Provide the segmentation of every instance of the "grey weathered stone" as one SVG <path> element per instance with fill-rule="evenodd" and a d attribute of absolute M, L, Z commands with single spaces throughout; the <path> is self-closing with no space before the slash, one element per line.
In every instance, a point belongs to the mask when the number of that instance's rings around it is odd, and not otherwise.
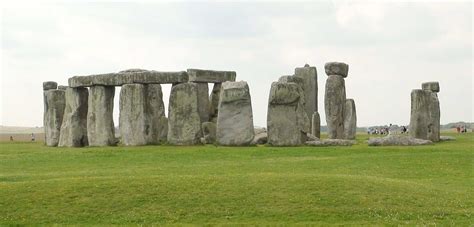
<path fill-rule="evenodd" d="M 262 132 L 262 133 L 255 134 L 254 138 L 251 143 L 253 145 L 262 144 L 266 144 L 268 140 L 268 134 L 266 132 Z"/>
<path fill-rule="evenodd" d="M 198 110 L 200 117 L 201 123 L 207 122 L 209 121 L 210 113 L 209 91 L 208 84 L 206 83 L 196 83 L 197 87 L 198 108 Z"/>
<path fill-rule="evenodd" d="M 256 135 L 261 133 L 265 133 L 267 132 L 266 128 L 262 127 L 255 127 L 254 130 L 254 134 Z"/>
<path fill-rule="evenodd" d="M 187 72 L 189 76 L 189 81 L 191 82 L 195 82 L 216 83 L 220 83 L 228 81 L 235 81 L 236 77 L 236 72 L 234 71 L 216 71 L 212 70 L 192 69 L 187 69 Z"/>
<path fill-rule="evenodd" d="M 351 146 L 357 143 L 353 140 L 337 139 L 323 139 L 325 140 L 308 141 L 307 140 L 306 145 L 313 146 Z"/>
<path fill-rule="evenodd" d="M 44 91 L 48 90 L 52 90 L 57 89 L 58 84 L 56 83 L 58 82 L 50 81 L 45 81 L 47 82 L 43 82 L 43 89 Z"/>
<path fill-rule="evenodd" d="M 371 146 L 410 146 L 423 145 L 427 145 L 432 144 L 432 141 L 428 140 L 418 139 L 408 136 L 398 135 L 390 135 L 385 137 L 369 138 L 368 145 Z"/>
<path fill-rule="evenodd" d="M 356 108 L 355 103 L 353 99 L 346 99 L 345 103 L 344 114 L 344 139 L 353 140 L 354 140 L 356 136 L 357 122 Z"/>
<path fill-rule="evenodd" d="M 341 62 L 329 62 L 325 64 L 325 71 L 328 76 L 333 75 L 338 75 L 343 77 L 343 78 L 347 77 L 349 68 L 348 64 Z"/>
<path fill-rule="evenodd" d="M 70 87 L 87 87 L 95 85 L 112 86 L 121 86 L 125 84 L 137 83 L 146 84 L 170 84 L 188 82 L 188 76 L 185 71 L 173 72 L 163 72 L 133 69 L 129 70 L 122 71 L 118 73 L 113 73 L 101 74 L 85 76 L 76 76 L 69 78 L 68 82 Z"/>
<path fill-rule="evenodd" d="M 409 131 L 410 135 L 415 138 L 426 140 L 428 139 L 428 132 L 430 129 L 431 120 L 430 117 L 430 110 L 431 96 L 432 92 L 427 90 L 416 89 L 411 91 L 411 113 Z"/>
<path fill-rule="evenodd" d="M 452 141 L 456 140 L 456 138 L 452 136 L 440 136 L 440 141 Z"/>
<path fill-rule="evenodd" d="M 105 86 L 91 86 L 89 93 L 88 105 L 87 122 L 87 133 L 88 141 L 90 146 L 105 146 L 116 145 L 117 141 L 115 137 L 115 128 L 113 118 L 113 111 L 114 101 L 115 87 Z"/>
<path fill-rule="evenodd" d="M 428 126 L 428 133 L 427 138 L 432 141 L 436 142 L 440 141 L 440 105 L 439 100 L 436 93 L 432 92 L 431 92 L 430 96 L 430 100 L 428 110 L 429 121 Z"/>
<path fill-rule="evenodd" d="M 63 120 L 61 127 L 60 134 L 59 145 L 57 146 L 64 147 L 82 147 L 88 145 L 87 130 L 87 123 L 88 101 L 88 88 L 67 88 L 65 92 L 66 107 L 65 108 Z"/>
<path fill-rule="evenodd" d="M 344 78 L 340 76 L 336 75 L 330 75 L 327 79 L 326 83 L 325 98 L 325 107 L 326 119 L 328 130 L 328 139 L 344 139 L 344 111 L 346 99 L 345 84 Z"/>
<path fill-rule="evenodd" d="M 161 85 L 157 84 L 150 84 L 146 85 L 142 84 L 127 84 L 122 86 L 120 97 L 120 115 L 119 119 L 120 125 L 120 131 L 122 139 L 122 143 L 126 145 L 134 145 L 157 144 L 166 141 L 166 137 L 168 124 L 164 111 L 164 106 L 162 98 L 162 94 Z"/>
<path fill-rule="evenodd" d="M 426 83 L 422 83 L 422 88 L 423 90 L 427 90 L 437 93 L 441 90 L 440 89 L 439 82 L 424 82 Z"/>
<path fill-rule="evenodd" d="M 179 84 L 172 85 L 169 102 L 168 117 L 169 117 L 168 124 L 168 143 L 176 145 L 188 145 L 199 144 L 202 136 L 200 116 L 198 109 L 198 88 L 196 83 L 183 83 Z"/>
<path fill-rule="evenodd" d="M 44 93 L 45 102 L 44 103 L 45 107 L 44 118 L 45 142 L 47 146 L 57 146 L 59 142 L 60 133 L 65 107 L 65 90 L 45 90 Z"/>
<path fill-rule="evenodd" d="M 218 112 L 219 96 L 220 98 L 221 83 L 214 83 L 214 85 L 211 93 L 209 98 L 210 100 L 210 108 L 209 112 L 210 116 L 210 121 L 216 123 L 217 121 Z"/>
<path fill-rule="evenodd" d="M 224 82 L 221 89 L 217 122 L 217 128 L 216 139 L 218 144 L 223 145 L 237 146 L 248 145 L 251 143 L 254 137 L 254 131 L 253 118 L 250 94 L 248 84 L 242 80 L 238 82 Z"/>
<path fill-rule="evenodd" d="M 216 142 L 216 123 L 212 122 L 206 122 L 202 123 L 202 129 L 203 137 L 202 141 L 205 141 L 202 143 L 208 144 L 212 144 Z"/>
<path fill-rule="evenodd" d="M 322 138 L 320 136 L 320 116 L 318 112 L 314 112 L 312 115 L 311 126 L 311 134 L 318 138 Z"/>
<path fill-rule="evenodd" d="M 317 75 L 317 71 L 316 67 L 312 67 L 304 65 L 306 66 L 304 67 L 297 68 L 296 67 L 294 76 L 303 79 L 303 90 L 305 94 L 305 109 L 308 116 L 309 117 L 311 117 L 313 113 L 318 111 L 318 90 Z"/>
<path fill-rule="evenodd" d="M 69 87 L 64 85 L 60 85 L 56 88 L 59 90 L 64 90 L 64 91 Z"/>
<path fill-rule="evenodd" d="M 304 108 L 304 102 L 301 97 L 303 92 L 300 86 L 295 83 L 272 82 L 270 91 L 267 118 L 268 143 L 275 146 L 294 146 L 303 144 L 306 140 L 306 134 L 310 129 L 309 120 Z"/>
<path fill-rule="evenodd" d="M 316 141 L 320 140 L 320 138 L 313 135 L 314 134 L 308 133 L 307 134 L 307 141 Z"/>

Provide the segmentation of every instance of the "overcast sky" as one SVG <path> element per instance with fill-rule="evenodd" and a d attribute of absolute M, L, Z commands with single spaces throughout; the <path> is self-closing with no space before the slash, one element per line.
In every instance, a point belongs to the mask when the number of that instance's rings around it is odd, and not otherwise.
<path fill-rule="evenodd" d="M 250 87 L 255 125 L 266 126 L 267 103 L 271 83 L 283 75 L 292 75 L 295 67 L 302 67 L 306 63 L 318 67 L 319 111 L 325 126 L 324 101 L 324 88 L 327 77 L 324 71 L 324 63 L 331 61 L 342 61 L 351 65 L 346 80 L 347 97 L 355 99 L 359 126 L 387 124 L 408 124 L 410 116 L 410 91 L 421 87 L 423 81 L 440 81 L 441 123 L 473 120 L 473 90 L 472 1 L 439 2 L 378 2 L 327 1 L 321 2 L 221 2 L 203 1 L 198 2 L 158 3 L 64 2 L 44 4 L 3 4 L 1 11 L 1 117 L 1 125 L 16 126 L 42 126 L 43 113 L 42 82 L 52 80 L 65 85 L 70 76 L 114 72 L 130 68 L 141 68 L 162 71 L 176 71 L 194 68 L 237 71 L 237 80 L 247 81 Z M 119 89 L 115 96 L 115 123 L 118 124 L 118 107 Z M 164 103 L 168 104 L 170 85 L 164 85 Z"/>

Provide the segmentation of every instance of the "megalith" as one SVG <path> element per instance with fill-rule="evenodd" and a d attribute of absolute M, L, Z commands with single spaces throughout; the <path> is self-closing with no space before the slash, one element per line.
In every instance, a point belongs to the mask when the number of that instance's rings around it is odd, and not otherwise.
<path fill-rule="evenodd" d="M 87 130 L 88 97 L 88 88 L 67 88 L 65 92 L 65 106 L 64 115 L 61 127 L 60 133 L 59 144 L 58 146 L 63 147 L 82 147 L 88 145 Z"/>
<path fill-rule="evenodd" d="M 268 144 L 276 146 L 293 146 L 300 145 L 306 142 L 307 137 L 306 133 L 308 133 L 310 129 L 309 120 L 304 107 L 304 102 L 302 96 L 303 91 L 297 83 L 273 82 L 270 89 L 267 117 Z"/>
<path fill-rule="evenodd" d="M 329 75 L 326 81 L 325 96 L 325 109 L 326 119 L 328 130 L 328 139 L 344 139 L 344 112 L 346 97 L 345 86 L 345 82 L 343 77 L 339 75 Z"/>
<path fill-rule="evenodd" d="M 214 83 L 213 88 L 210 95 L 209 99 L 210 105 L 209 104 L 210 109 L 209 112 L 210 114 L 209 119 L 210 117 L 209 121 L 212 122 L 216 123 L 217 122 L 218 110 L 219 100 L 222 83 Z"/>
<path fill-rule="evenodd" d="M 168 143 L 175 145 L 191 145 L 200 143 L 200 138 L 202 137 L 200 116 L 198 108 L 198 86 L 196 83 L 188 82 L 186 83 L 174 84 L 171 89 L 168 113 L 168 133 L 167 135 Z"/>
<path fill-rule="evenodd" d="M 250 94 L 248 84 L 244 81 L 240 81 L 238 82 L 225 82 L 222 84 L 218 109 L 219 109 L 217 121 L 217 129 L 216 137 L 217 143 L 221 145 L 236 146 L 249 145 L 252 141 L 254 137 L 254 131 L 253 118 Z"/>
<path fill-rule="evenodd" d="M 427 138 L 432 141 L 436 142 L 440 141 L 440 105 L 439 100 L 437 94 L 440 90 L 440 87 L 438 82 L 425 82 L 427 83 L 422 83 L 422 90 L 426 90 L 431 92 L 430 98 L 429 109 L 429 115 L 428 134 Z"/>
<path fill-rule="evenodd" d="M 59 142 L 60 133 L 65 107 L 65 90 L 57 90 L 51 89 L 44 91 L 44 106 L 45 104 L 44 120 L 45 142 L 47 146 L 58 146 Z"/>
<path fill-rule="evenodd" d="M 411 91 L 411 113 L 409 131 L 411 136 L 415 138 L 427 140 L 428 138 L 428 133 L 430 129 L 431 120 L 430 113 L 430 106 L 432 99 L 432 92 L 428 90 L 416 89 Z"/>
<path fill-rule="evenodd" d="M 91 86 L 89 93 L 88 105 L 87 122 L 87 130 L 89 146 L 105 146 L 116 145 L 117 141 L 115 137 L 115 128 L 113 118 L 113 111 L 114 101 L 115 87 L 111 86 Z"/>
<path fill-rule="evenodd" d="M 341 62 L 329 62 L 325 64 L 325 71 L 327 75 L 338 75 L 344 78 L 346 78 L 348 74 L 349 66 L 348 64 Z"/>
<path fill-rule="evenodd" d="M 357 123 L 356 108 L 355 103 L 353 99 L 346 99 L 345 103 L 344 114 L 344 139 L 350 140 L 354 140 L 356 135 Z"/>
<path fill-rule="evenodd" d="M 160 84 L 126 84 L 122 86 L 120 94 L 120 104 L 119 127 L 123 145 L 135 145 L 158 144 L 166 141 L 166 137 L 168 125 L 164 107 L 162 90 Z"/>
<path fill-rule="evenodd" d="M 320 136 L 320 117 L 319 112 L 315 112 L 312 114 L 311 127 L 311 134 L 316 137 L 319 138 L 320 138 L 321 134 Z"/>
<path fill-rule="evenodd" d="M 207 122 L 209 121 L 210 111 L 209 92 L 208 84 L 206 83 L 196 83 L 197 89 L 198 106 L 198 110 L 200 117 L 201 124 L 202 123 Z"/>
<path fill-rule="evenodd" d="M 303 79 L 303 86 L 302 86 L 305 96 L 304 95 L 305 103 L 305 110 L 308 117 L 312 116 L 314 112 L 318 111 L 318 92 L 317 75 L 317 71 L 316 67 L 312 67 L 307 64 L 303 67 L 295 68 L 294 76 Z"/>

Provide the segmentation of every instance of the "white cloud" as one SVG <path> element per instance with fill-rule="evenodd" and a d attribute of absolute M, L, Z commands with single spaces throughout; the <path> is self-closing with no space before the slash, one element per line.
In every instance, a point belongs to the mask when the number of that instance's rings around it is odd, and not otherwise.
<path fill-rule="evenodd" d="M 442 122 L 472 119 L 472 12 L 471 3 L 454 3 L 342 2 L 293 3 L 207 2 L 191 3 L 183 2 L 167 3 L 70 3 L 39 5 L 27 7 L 10 6 L 2 10 L 1 89 L 1 125 L 42 125 L 42 109 L 41 82 L 52 79 L 65 85 L 69 76 L 118 71 L 127 68 L 143 68 L 167 71 L 182 70 L 193 67 L 237 71 L 238 79 L 248 81 L 251 90 L 255 124 L 265 127 L 268 96 L 271 83 L 283 75 L 293 74 L 295 68 L 308 63 L 317 67 L 319 76 L 319 109 L 324 124 L 324 84 L 326 77 L 323 67 L 326 61 L 344 61 L 350 64 L 349 76 L 346 80 L 348 96 L 355 98 L 358 110 L 359 125 L 390 123 L 407 124 L 409 119 L 409 97 L 411 89 L 419 88 L 422 81 L 435 80 L 441 81 Z M 458 105 L 459 96 L 471 100 L 468 105 Z M 169 86 L 164 86 L 165 104 L 168 98 Z"/>

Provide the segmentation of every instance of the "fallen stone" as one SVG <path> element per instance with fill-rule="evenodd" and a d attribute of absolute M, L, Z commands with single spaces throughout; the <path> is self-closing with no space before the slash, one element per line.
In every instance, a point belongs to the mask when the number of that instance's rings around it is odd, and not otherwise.
<path fill-rule="evenodd" d="M 204 144 L 214 144 L 216 141 L 216 124 L 213 122 L 206 122 L 202 123 L 202 130 L 203 136 L 202 140 Z"/>
<path fill-rule="evenodd" d="M 187 72 L 189 76 L 189 82 L 195 82 L 216 83 L 220 83 L 228 81 L 235 81 L 236 77 L 236 72 L 232 71 L 215 71 L 211 70 L 193 69 L 187 69 Z"/>
<path fill-rule="evenodd" d="M 57 89 L 58 84 L 56 83 L 58 82 L 50 81 L 45 81 L 47 82 L 43 82 L 43 89 L 44 91 L 49 90 L 53 90 Z"/>
<path fill-rule="evenodd" d="M 161 85 L 157 84 L 151 84 L 147 85 L 141 84 L 127 84 L 122 86 L 120 97 L 120 114 L 119 118 L 121 138 L 124 145 L 135 145 L 158 144 L 166 141 L 166 137 L 168 128 L 168 123 L 165 114 L 164 106 L 162 98 L 162 94 Z"/>
<path fill-rule="evenodd" d="M 265 132 L 261 132 L 263 133 L 255 134 L 254 138 L 251 143 L 253 145 L 262 144 L 266 144 L 268 140 L 268 134 Z"/>
<path fill-rule="evenodd" d="M 337 139 L 323 139 L 325 140 L 308 141 L 307 140 L 306 145 L 313 146 L 351 146 L 357 143 L 353 140 Z"/>
<path fill-rule="evenodd" d="M 307 133 L 307 141 L 318 141 L 321 139 L 315 136 L 310 133 Z"/>
<path fill-rule="evenodd" d="M 344 111 L 344 138 L 350 140 L 354 140 L 356 136 L 357 122 L 356 108 L 355 103 L 353 99 L 346 99 Z"/>
<path fill-rule="evenodd" d="M 225 82 L 222 84 L 220 96 L 218 117 L 217 120 L 217 130 L 216 139 L 218 144 L 229 146 L 240 146 L 249 145 L 252 141 L 254 137 L 254 130 L 252 109 L 249 88 L 246 82 L 242 81 L 237 82 Z"/>
<path fill-rule="evenodd" d="M 45 90 L 44 93 L 45 102 L 44 103 L 45 107 L 44 118 L 45 142 L 47 146 L 58 146 L 59 142 L 60 132 L 64 114 L 65 106 L 65 90 Z"/>
<path fill-rule="evenodd" d="M 294 77 L 297 77 L 303 79 L 303 86 L 302 86 L 305 96 L 304 95 L 305 101 L 305 109 L 308 117 L 311 117 L 313 113 L 318 111 L 318 90 L 317 75 L 317 71 L 316 67 L 311 67 L 305 65 L 305 67 L 296 68 L 295 71 Z"/>
<path fill-rule="evenodd" d="M 320 138 L 320 116 L 318 112 L 314 112 L 312 115 L 311 126 L 311 134 L 318 138 Z"/>
<path fill-rule="evenodd" d="M 103 86 L 92 86 L 89 91 L 88 107 L 87 120 L 87 134 L 89 146 L 107 146 L 116 145 L 118 141 L 116 140 L 115 135 L 115 128 L 113 118 L 113 111 L 114 101 L 115 87 Z"/>
<path fill-rule="evenodd" d="M 408 136 L 394 135 L 388 135 L 390 136 L 374 138 L 369 138 L 368 145 L 371 146 L 411 146 L 424 145 L 428 145 L 433 144 L 432 141 L 428 140 L 418 139 Z"/>
<path fill-rule="evenodd" d="M 346 99 L 345 84 L 344 78 L 340 76 L 336 75 L 331 75 L 326 79 L 325 102 L 325 107 L 326 119 L 328 130 L 328 139 L 344 139 L 344 111 Z"/>
<path fill-rule="evenodd" d="M 452 141 L 456 140 L 456 138 L 451 136 L 440 136 L 440 141 Z"/>
<path fill-rule="evenodd" d="M 272 82 L 270 91 L 267 118 L 268 144 L 275 146 L 295 146 L 303 144 L 306 140 L 306 135 L 310 129 L 309 120 L 304 108 L 304 101 L 301 97 L 303 92 L 300 86 L 295 83 Z"/>
<path fill-rule="evenodd" d="M 65 107 L 63 120 L 61 126 L 59 142 L 58 147 L 82 147 L 88 145 L 87 130 L 87 123 L 88 101 L 88 88 L 67 88 L 65 92 Z"/>
<path fill-rule="evenodd" d="M 341 76 L 344 78 L 347 77 L 349 68 L 348 64 L 341 62 L 329 62 L 325 64 L 325 71 L 328 76 L 332 75 L 336 75 Z"/>
<path fill-rule="evenodd" d="M 440 89 L 439 82 L 424 82 L 426 83 L 422 83 L 422 88 L 423 90 L 427 90 L 437 93 L 441 90 Z"/>
<path fill-rule="evenodd" d="M 255 127 L 254 129 L 254 133 L 255 135 L 263 133 L 266 133 L 267 132 L 266 128 L 262 127 Z"/>
<path fill-rule="evenodd" d="M 200 138 L 202 137 L 201 124 L 198 108 L 198 88 L 196 83 L 183 83 L 179 84 L 172 85 L 170 96 L 168 113 L 169 111 L 168 128 L 168 136 L 167 134 L 168 143 L 175 145 L 191 145 L 198 144 L 201 142 Z"/>

